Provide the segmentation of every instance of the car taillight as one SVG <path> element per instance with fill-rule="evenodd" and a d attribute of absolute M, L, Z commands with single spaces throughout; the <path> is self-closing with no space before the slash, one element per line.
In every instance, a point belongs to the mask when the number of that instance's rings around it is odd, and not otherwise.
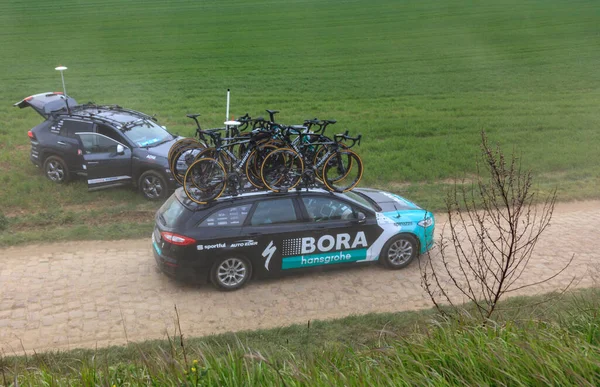
<path fill-rule="evenodd" d="M 53 94 L 58 95 L 64 95 L 64 93 L 62 92 L 55 92 L 57 91 L 53 92 Z"/>
<path fill-rule="evenodd" d="M 33 96 L 29 96 L 25 98 L 24 101 L 29 101 L 33 99 Z"/>
<path fill-rule="evenodd" d="M 173 233 L 169 232 L 161 232 L 161 234 L 163 238 L 164 239 L 170 243 L 177 245 L 183 245 L 181 246 L 190 245 L 196 243 L 196 240 L 193 239 L 188 237 Z"/>
<path fill-rule="evenodd" d="M 28 132 L 28 137 L 33 140 L 37 139 L 36 138 L 35 134 L 30 130 Z"/>

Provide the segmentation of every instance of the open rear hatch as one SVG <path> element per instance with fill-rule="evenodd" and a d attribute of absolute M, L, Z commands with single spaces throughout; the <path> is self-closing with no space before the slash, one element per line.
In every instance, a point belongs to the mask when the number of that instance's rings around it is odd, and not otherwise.
<path fill-rule="evenodd" d="M 31 107 L 44 118 L 48 118 L 52 112 L 58 111 L 67 108 L 67 102 L 70 109 L 78 104 L 72 97 L 66 97 L 60 92 L 48 92 L 46 93 L 42 93 L 30 96 L 13 105 L 22 108 Z"/>

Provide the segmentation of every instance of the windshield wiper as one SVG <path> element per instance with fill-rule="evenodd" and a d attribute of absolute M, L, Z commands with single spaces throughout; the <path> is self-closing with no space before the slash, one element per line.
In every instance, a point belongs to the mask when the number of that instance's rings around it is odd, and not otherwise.
<path fill-rule="evenodd" d="M 150 144 L 146 145 L 145 148 L 148 148 L 155 147 L 162 144 L 167 142 L 171 140 L 168 139 L 163 139 L 163 140 Z"/>

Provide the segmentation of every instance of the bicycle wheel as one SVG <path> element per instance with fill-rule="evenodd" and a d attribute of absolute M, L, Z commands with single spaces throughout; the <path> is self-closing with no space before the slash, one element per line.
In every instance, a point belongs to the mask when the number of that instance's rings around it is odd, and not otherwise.
<path fill-rule="evenodd" d="M 330 191 L 341 192 L 345 192 L 354 188 L 361 180 L 363 172 L 363 165 L 362 161 L 358 155 L 349 149 L 345 149 L 337 152 L 328 157 L 324 164 L 323 173 L 323 181 L 325 185 Z"/>
<path fill-rule="evenodd" d="M 320 145 L 314 154 L 313 161 L 313 165 L 317 166 L 322 158 L 326 156 L 328 150 L 327 146 L 321 145 Z M 323 171 L 326 163 L 322 163 L 317 169 L 316 171 L 316 175 L 320 180 L 323 175 Z M 344 143 L 339 143 L 338 146 L 342 149 L 348 149 L 347 145 L 343 144 Z"/>
<path fill-rule="evenodd" d="M 278 146 L 272 144 L 266 143 L 266 144 L 258 146 L 255 149 L 250 155 L 247 160 L 245 166 L 245 170 L 246 176 L 249 182 L 255 187 L 259 189 L 266 188 L 262 180 L 260 170 L 266 156 L 272 151 L 278 148 Z"/>
<path fill-rule="evenodd" d="M 184 176 L 188 168 L 192 164 L 192 159 L 197 150 L 206 149 L 206 144 L 195 139 L 191 138 L 186 138 L 176 142 L 169 150 L 168 158 L 169 168 L 174 178 L 179 184 L 183 184 Z"/>
<path fill-rule="evenodd" d="M 227 174 L 223 165 L 216 160 L 211 158 L 202 158 L 195 161 L 188 169 L 185 174 L 183 187 L 185 192 L 189 199 L 199 204 L 204 204 L 221 196 L 226 187 L 226 178 Z"/>
<path fill-rule="evenodd" d="M 288 148 L 279 148 L 269 153 L 263 162 L 261 168 L 261 178 L 265 187 L 275 192 L 285 191 L 293 188 L 300 182 L 304 169 L 304 164 L 302 159 L 298 153 L 292 149 Z"/>

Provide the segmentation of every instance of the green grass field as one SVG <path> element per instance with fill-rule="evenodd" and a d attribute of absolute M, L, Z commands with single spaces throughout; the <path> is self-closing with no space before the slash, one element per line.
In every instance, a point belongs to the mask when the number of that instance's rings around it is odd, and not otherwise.
<path fill-rule="evenodd" d="M 194 127 L 185 113 L 199 112 L 206 127 L 220 126 L 224 120 L 226 88 L 232 89 L 232 114 L 259 116 L 268 108 L 280 110 L 279 121 L 291 124 L 313 117 L 338 119 L 335 129 L 365 135 L 359 151 L 367 165 L 362 185 L 391 189 L 435 210 L 441 209 L 447 180 L 473 174 L 482 128 L 509 153 L 514 149 L 534 173 L 543 192 L 557 186 L 562 200 L 597 198 L 600 184 L 600 71 L 600 7 L 596 1 L 500 0 L 495 2 L 447 1 L 352 0 L 208 1 L 127 1 L 3 2 L 0 7 L 0 211 L 8 217 L 7 226 L 0 234 L 0 244 L 49 238 L 42 227 L 32 234 L 26 230 L 34 217 L 48 217 L 50 207 L 61 218 L 73 212 L 71 224 L 51 223 L 53 239 L 69 238 L 72 228 L 85 226 L 91 210 L 118 207 L 126 212 L 153 211 L 157 205 L 146 203 L 130 188 L 89 194 L 82 182 L 59 188 L 45 180 L 29 161 L 27 130 L 41 121 L 34 111 L 12 108 L 12 104 L 33 93 L 61 89 L 60 74 L 53 69 L 60 64 L 70 67 L 65 74 L 68 93 L 80 102 L 114 103 L 153 114 L 173 132 L 190 136 Z"/>

